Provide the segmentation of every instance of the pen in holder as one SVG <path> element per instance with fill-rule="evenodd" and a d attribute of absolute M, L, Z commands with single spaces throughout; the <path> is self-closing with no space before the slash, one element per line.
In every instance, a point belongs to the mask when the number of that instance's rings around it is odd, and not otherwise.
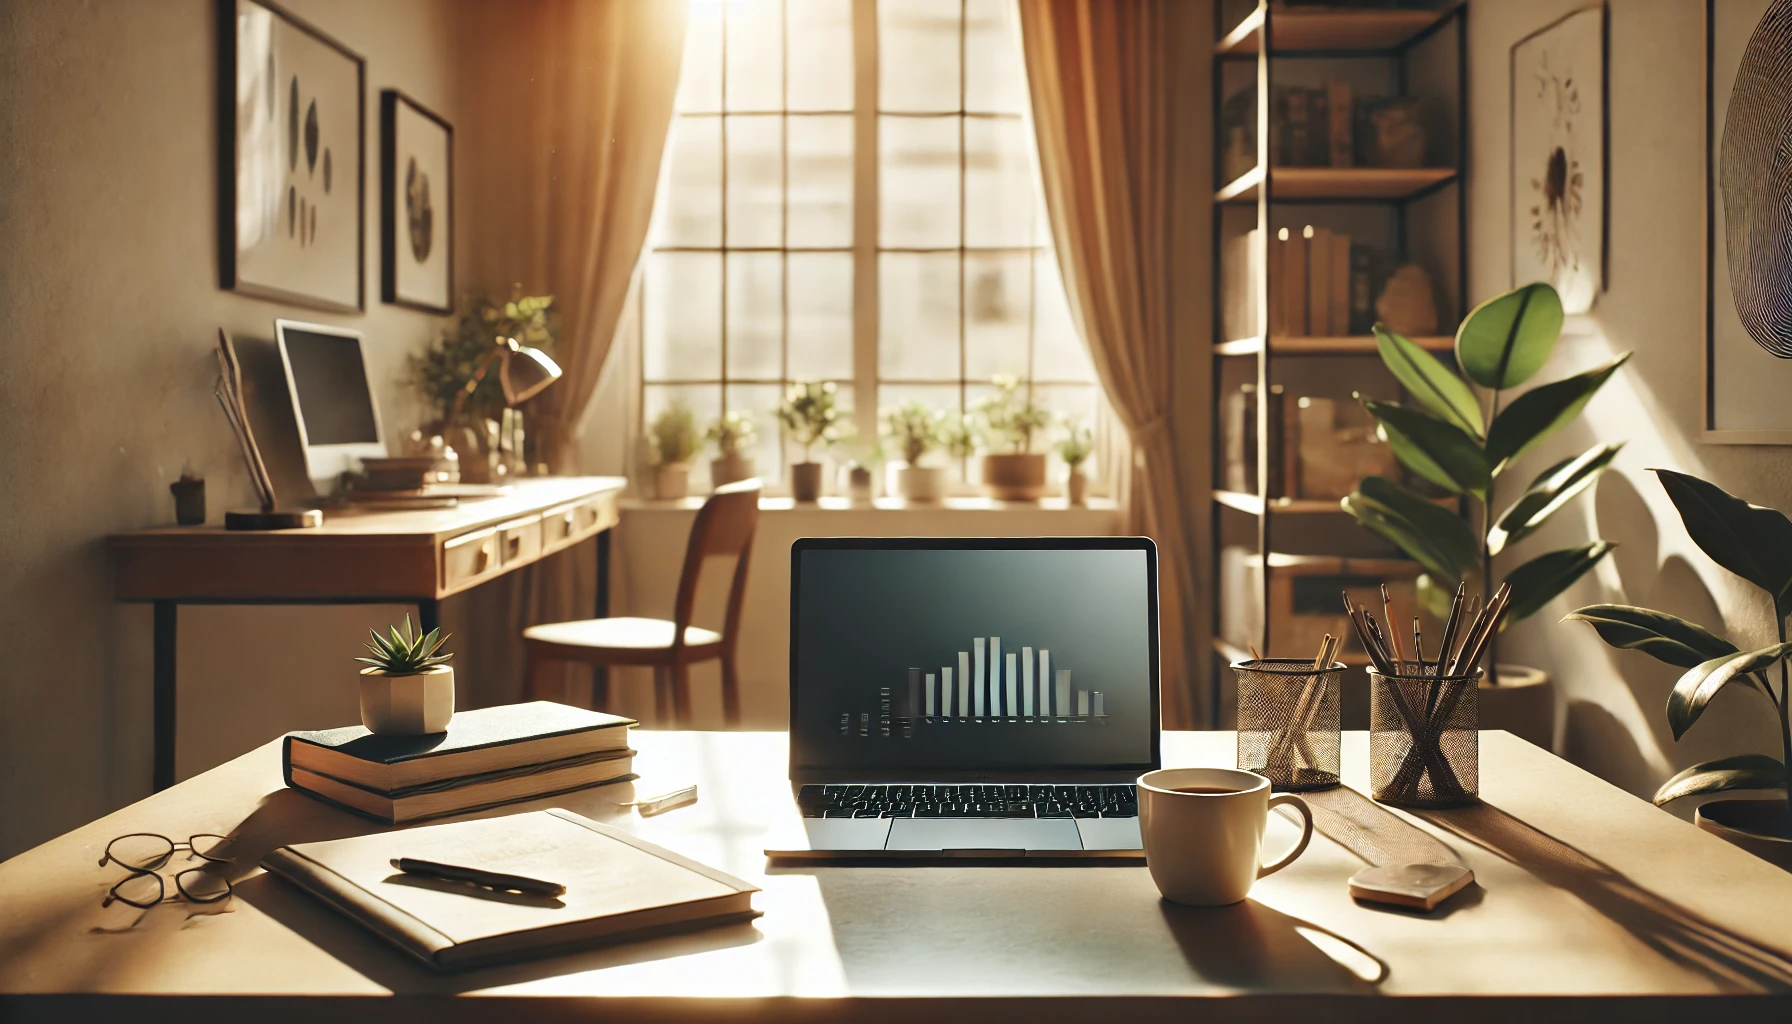
<path fill-rule="evenodd" d="M 1312 790 L 1334 787 L 1340 782 L 1340 681 L 1346 666 L 1334 660 L 1319 668 L 1309 659 L 1256 659 L 1232 664 L 1237 681 L 1237 768 L 1266 776 L 1277 790 Z"/>
<path fill-rule="evenodd" d="M 1371 699 L 1370 768 L 1371 795 L 1378 801 L 1409 807 L 1441 808 L 1475 802 L 1478 798 L 1478 685 L 1484 671 L 1477 667 L 1465 674 L 1441 676 L 1425 674 L 1435 666 L 1426 664 L 1413 675 L 1385 674 L 1374 668 L 1368 669 Z"/>

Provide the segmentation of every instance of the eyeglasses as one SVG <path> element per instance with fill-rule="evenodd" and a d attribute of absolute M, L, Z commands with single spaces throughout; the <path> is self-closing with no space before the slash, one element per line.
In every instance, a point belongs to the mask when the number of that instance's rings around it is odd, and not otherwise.
<path fill-rule="evenodd" d="M 157 870 L 166 865 L 176 852 L 183 849 L 206 863 L 177 873 L 174 878 L 178 896 L 197 903 L 216 903 L 233 894 L 229 878 L 210 870 L 213 865 L 230 863 L 233 859 L 231 837 L 214 834 L 193 834 L 184 843 L 156 833 L 134 833 L 116 838 L 108 844 L 99 864 L 117 863 L 130 873 L 110 890 L 101 906 L 119 902 L 141 908 L 154 906 L 166 900 L 166 883 Z"/>

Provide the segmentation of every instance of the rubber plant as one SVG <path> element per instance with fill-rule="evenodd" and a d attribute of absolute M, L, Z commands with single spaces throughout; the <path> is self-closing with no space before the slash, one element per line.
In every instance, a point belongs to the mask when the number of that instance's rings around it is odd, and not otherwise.
<path fill-rule="evenodd" d="M 1486 301 L 1470 312 L 1458 329 L 1454 346 L 1460 375 L 1417 344 L 1376 324 L 1374 331 L 1382 360 L 1415 403 L 1362 400 L 1399 462 L 1415 475 L 1472 504 L 1470 520 L 1393 480 L 1374 475 L 1363 479 L 1341 505 L 1364 526 L 1397 545 L 1423 567 L 1417 590 L 1426 606 L 1441 619 L 1459 583 L 1466 582 L 1487 602 L 1495 591 L 1494 561 L 1587 488 L 1615 457 L 1620 444 L 1600 444 L 1542 470 L 1517 494 L 1502 485 L 1536 446 L 1578 415 L 1629 354 L 1589 371 L 1533 387 L 1508 402 L 1507 392 L 1529 382 L 1548 360 L 1560 335 L 1564 312 L 1557 292 L 1547 283 L 1532 283 Z M 1544 553 L 1509 569 L 1503 577 L 1514 592 L 1506 626 L 1534 614 L 1604 558 L 1614 545 L 1597 539 L 1588 544 Z M 1489 680 L 1497 684 L 1497 637 L 1487 653 Z"/>
<path fill-rule="evenodd" d="M 1684 671 L 1668 697 L 1666 713 L 1673 736 L 1678 741 L 1699 718 L 1714 696 L 1730 683 L 1756 690 L 1773 705 L 1778 717 L 1783 759 L 1756 753 L 1735 755 L 1694 765 L 1664 782 L 1653 798 L 1658 805 L 1687 796 L 1737 790 L 1778 790 L 1792 793 L 1792 721 L 1789 717 L 1787 617 L 1792 614 L 1792 520 L 1778 511 L 1749 504 L 1703 479 L 1659 468 L 1655 471 L 1692 540 L 1714 562 L 1765 591 L 1773 605 L 1779 642 L 1749 652 L 1693 623 L 1666 613 L 1628 605 L 1598 604 L 1580 608 L 1564 619 L 1587 622 L 1609 646 L 1640 651 Z M 1778 666 L 1778 690 L 1770 681 L 1770 670 Z"/>

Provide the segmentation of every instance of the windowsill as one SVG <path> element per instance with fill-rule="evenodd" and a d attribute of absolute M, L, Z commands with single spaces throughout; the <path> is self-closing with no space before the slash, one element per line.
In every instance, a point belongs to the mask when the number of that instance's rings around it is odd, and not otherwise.
<path fill-rule="evenodd" d="M 1037 502 L 1003 502 L 980 496 L 950 497 L 935 503 L 910 503 L 898 498 L 878 498 L 869 504 L 857 503 L 846 497 L 826 495 L 817 502 L 799 504 L 789 497 L 770 496 L 760 498 L 759 507 L 762 512 L 796 513 L 841 512 L 917 514 L 948 512 L 1029 512 L 1092 513 L 1109 516 L 1117 511 L 1117 504 L 1108 498 L 1092 498 L 1083 506 L 1071 507 L 1064 497 L 1045 498 Z M 702 506 L 705 497 L 693 496 L 682 499 L 667 500 L 634 498 L 623 498 L 619 506 L 623 512 L 694 511 Z"/>

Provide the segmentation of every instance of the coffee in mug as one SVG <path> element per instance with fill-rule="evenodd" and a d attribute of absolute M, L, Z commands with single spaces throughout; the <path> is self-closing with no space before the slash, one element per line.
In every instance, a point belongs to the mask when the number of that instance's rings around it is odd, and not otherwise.
<path fill-rule="evenodd" d="M 1307 848 L 1314 828 L 1310 810 L 1301 798 L 1292 794 L 1271 794 L 1270 780 L 1258 774 L 1230 768 L 1182 768 L 1151 771 L 1137 779 L 1139 812 L 1148 870 L 1164 898 L 1175 903 L 1200 906 L 1228 905 L 1245 899 L 1255 880 L 1287 866 Z M 1304 820 L 1301 838 L 1287 854 L 1267 866 L 1261 863 L 1262 841 L 1270 808 L 1282 805 L 1294 806 Z"/>

